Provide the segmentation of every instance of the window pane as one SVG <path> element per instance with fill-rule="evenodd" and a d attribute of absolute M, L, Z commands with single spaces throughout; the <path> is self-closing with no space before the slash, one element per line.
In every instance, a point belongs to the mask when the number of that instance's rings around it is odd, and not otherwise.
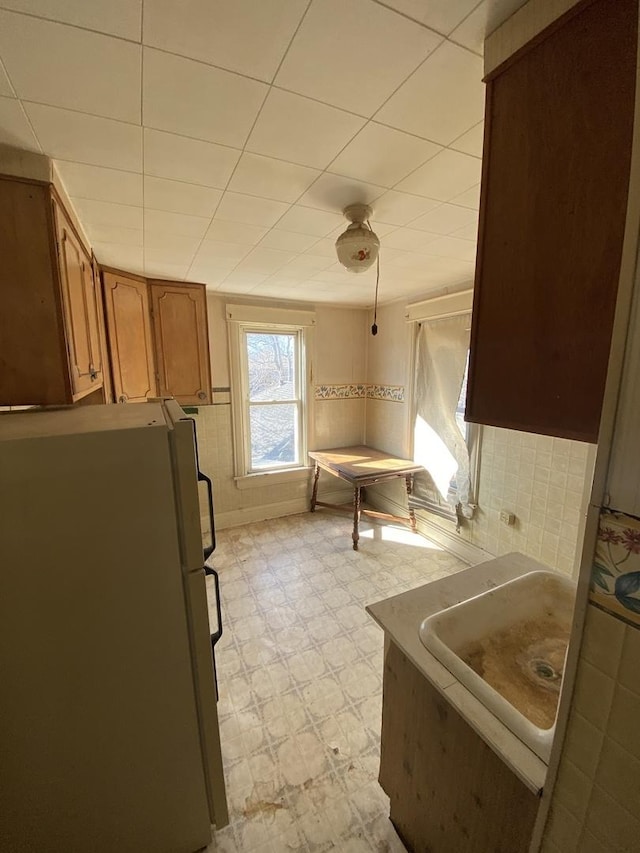
<path fill-rule="evenodd" d="M 251 332 L 246 334 L 249 397 L 250 401 L 264 401 L 291 400 L 297 398 L 297 386 L 296 371 L 297 367 L 296 348 L 297 334 Z"/>
<path fill-rule="evenodd" d="M 297 406 L 294 404 L 274 404 L 268 405 L 250 406 L 251 466 L 253 470 L 261 468 L 276 467 L 298 463 Z"/>

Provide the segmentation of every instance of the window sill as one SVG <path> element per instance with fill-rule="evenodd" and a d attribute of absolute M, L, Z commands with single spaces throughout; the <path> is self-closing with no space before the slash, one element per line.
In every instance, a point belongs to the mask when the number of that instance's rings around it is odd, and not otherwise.
<path fill-rule="evenodd" d="M 258 473 L 254 473 L 234 478 L 235 482 L 237 488 L 242 490 L 266 486 L 270 486 L 304 479 L 308 478 L 313 469 L 309 466 L 295 468 L 267 471 Z"/>

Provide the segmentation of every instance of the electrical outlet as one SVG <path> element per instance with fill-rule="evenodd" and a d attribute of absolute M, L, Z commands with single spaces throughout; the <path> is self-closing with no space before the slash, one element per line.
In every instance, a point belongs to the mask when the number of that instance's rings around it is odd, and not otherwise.
<path fill-rule="evenodd" d="M 500 510 L 500 521 L 508 526 L 512 526 L 515 524 L 516 518 L 515 514 L 506 510 Z"/>

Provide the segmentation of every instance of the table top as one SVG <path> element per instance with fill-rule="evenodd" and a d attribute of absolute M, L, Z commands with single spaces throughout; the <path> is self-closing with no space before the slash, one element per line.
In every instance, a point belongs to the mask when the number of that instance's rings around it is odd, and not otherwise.
<path fill-rule="evenodd" d="M 309 457 L 327 470 L 353 482 L 374 478 L 405 476 L 423 470 L 422 466 L 410 460 L 400 458 L 368 446 L 356 446 L 308 452 Z"/>

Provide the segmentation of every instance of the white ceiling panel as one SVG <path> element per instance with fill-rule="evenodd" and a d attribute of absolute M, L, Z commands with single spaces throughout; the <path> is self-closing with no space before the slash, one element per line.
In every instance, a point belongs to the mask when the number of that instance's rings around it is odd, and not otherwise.
<path fill-rule="evenodd" d="M 143 117 L 145 126 L 235 147 L 242 148 L 269 88 L 262 83 L 188 59 L 145 47 L 144 56 Z"/>
<path fill-rule="evenodd" d="M 386 4 L 433 29 L 440 33 L 447 35 L 470 13 L 477 4 L 478 0 L 427 0 L 384 0 Z"/>
<path fill-rule="evenodd" d="M 329 171 L 386 187 L 392 187 L 417 167 L 421 165 L 441 150 L 441 146 L 383 125 L 371 122 L 366 125 L 329 166 Z"/>
<path fill-rule="evenodd" d="M 57 21 L 139 42 L 141 37 L 142 0 L 108 0 L 108 2 L 87 2 L 87 0 L 2 0 L 0 5 L 5 8 L 47 19 Z"/>
<path fill-rule="evenodd" d="M 193 216 L 185 214 L 144 208 L 144 232 L 156 232 L 202 239 L 210 223 L 210 219 L 206 217 Z"/>
<path fill-rule="evenodd" d="M 231 286 L 236 287 L 243 287 L 248 289 L 252 289 L 263 283 L 267 279 L 268 275 L 264 273 L 259 273 L 254 270 L 238 268 L 227 275 L 221 286 L 221 290 Z"/>
<path fill-rule="evenodd" d="M 477 222 L 476 222 L 455 231 L 452 235 L 463 239 L 476 241 L 477 237 L 478 231 L 478 226 Z"/>
<path fill-rule="evenodd" d="M 145 259 L 145 274 L 148 276 L 162 279 L 175 280 L 183 280 L 189 269 L 189 264 L 180 264 L 162 263 Z"/>
<path fill-rule="evenodd" d="M 383 259 L 390 262 L 402 256 L 394 254 L 385 255 L 387 248 L 395 249 L 422 254 L 428 251 L 428 245 L 435 240 L 438 239 L 438 235 L 429 233 L 425 231 L 405 227 L 391 233 L 384 238 L 384 242 L 381 248 L 381 264 Z"/>
<path fill-rule="evenodd" d="M 118 39 L 59 24 L 0 10 L 0 54 L 18 96 L 23 99 L 103 116 L 133 123 L 140 124 L 141 46 Z"/>
<path fill-rule="evenodd" d="M 85 225 L 88 236 L 92 243 L 113 243 L 128 246 L 136 246 L 142 248 L 143 244 L 143 231 L 118 226 L 106 225 Z"/>
<path fill-rule="evenodd" d="M 239 158 L 240 152 L 231 148 L 156 130 L 145 129 L 144 142 L 145 174 L 217 188 L 224 189 Z"/>
<path fill-rule="evenodd" d="M 169 0 L 145 0 L 143 43 L 269 82 L 273 77 L 307 6 L 307 0 L 232 0 L 183 0 L 176 2 Z"/>
<path fill-rule="evenodd" d="M 451 236 L 447 236 L 438 238 L 429 245 L 429 253 L 437 256 L 462 260 L 471 262 L 475 261 L 476 251 L 476 245 L 474 241 L 467 240 Z"/>
<path fill-rule="evenodd" d="M 99 117 L 39 104 L 25 103 L 25 109 L 39 141 L 47 155 L 54 158 L 134 172 L 142 172 L 142 127 Z"/>
<path fill-rule="evenodd" d="M 149 208 L 196 216 L 211 218 L 222 196 L 222 190 L 202 186 L 144 175 L 144 204 Z"/>
<path fill-rule="evenodd" d="M 484 106 L 483 61 L 463 48 L 445 41 L 396 92 L 375 116 L 376 120 L 446 146 L 483 119 Z"/>
<path fill-rule="evenodd" d="M 305 254 L 302 254 L 295 258 L 279 271 L 280 276 L 290 276 L 296 279 L 298 276 L 309 277 L 314 273 L 327 268 L 334 262 L 333 259 L 317 256 L 312 253 Z"/>
<path fill-rule="evenodd" d="M 225 192 L 215 215 L 216 219 L 261 226 L 272 227 L 290 207 L 289 203 L 231 192 Z"/>
<path fill-rule="evenodd" d="M 481 55 L 483 54 L 484 38 L 495 29 L 527 1 L 525 0 L 484 0 L 472 13 L 453 30 L 450 37 L 454 41 Z"/>
<path fill-rule="evenodd" d="M 295 202 L 321 173 L 315 169 L 290 163 L 272 158 L 245 152 L 241 158 L 229 184 L 229 190 L 281 201 Z"/>
<path fill-rule="evenodd" d="M 479 208 L 481 189 L 481 185 L 477 183 L 477 185 L 464 192 L 459 195 L 452 198 L 452 202 L 453 204 L 469 208 L 477 211 Z"/>
<path fill-rule="evenodd" d="M 222 243 L 236 243 L 247 246 L 255 245 L 264 237 L 268 230 L 268 228 L 246 223 L 240 223 L 215 219 L 209 227 L 205 237 L 206 240 L 211 240 Z"/>
<path fill-rule="evenodd" d="M 145 232 L 144 260 L 145 264 L 150 263 L 173 264 L 181 265 L 190 264 L 200 243 L 200 239 L 180 235 L 170 234 L 163 232 Z"/>
<path fill-rule="evenodd" d="M 207 262 L 199 261 L 197 257 L 190 266 L 187 275 L 188 280 L 206 284 L 212 287 L 216 287 L 220 285 L 231 270 L 224 267 L 220 268 Z"/>
<path fill-rule="evenodd" d="M 100 264 L 136 273 L 142 273 L 144 270 L 143 249 L 139 247 L 113 243 L 103 243 L 95 241 L 92 246 L 95 256 Z"/>
<path fill-rule="evenodd" d="M 115 203 L 79 198 L 73 198 L 73 204 L 82 222 L 87 224 L 88 228 L 104 225 L 139 230 L 143 230 L 143 210 L 139 207 Z M 119 242 L 117 241 L 101 241 L 105 242 Z"/>
<path fill-rule="evenodd" d="M 229 273 L 249 252 L 255 244 L 226 243 L 209 239 L 205 239 L 200 246 L 197 252 L 194 262 L 219 269 L 225 268 Z"/>
<path fill-rule="evenodd" d="M 142 175 L 135 173 L 58 160 L 56 164 L 57 169 L 69 195 L 74 197 L 137 206 L 143 205 Z M 118 242 L 116 241 L 101 241 L 105 242 Z"/>
<path fill-rule="evenodd" d="M 481 122 L 473 128 L 451 143 L 450 147 L 456 150 L 481 158 L 483 152 L 484 130 L 484 122 Z"/>
<path fill-rule="evenodd" d="M 279 222 L 278 226 L 283 229 L 312 236 L 323 237 L 344 223 L 346 228 L 347 224 L 342 215 L 294 204 Z"/>
<path fill-rule="evenodd" d="M 14 98 L 0 97 L 0 143 L 13 147 L 30 151 L 41 152 L 40 147 L 20 101 Z"/>
<path fill-rule="evenodd" d="M 15 92 L 11 84 L 3 65 L 0 60 L 0 97 L 16 97 Z"/>
<path fill-rule="evenodd" d="M 373 217 L 373 223 L 382 222 L 400 226 L 408 224 L 414 219 L 426 213 L 440 204 L 438 201 L 420 196 L 399 192 L 391 190 L 387 192 L 375 201 Z"/>
<path fill-rule="evenodd" d="M 276 85 L 365 116 L 371 116 L 405 79 L 435 48 L 442 41 L 439 36 L 384 7 L 366 0 L 314 0 L 299 29 L 275 79 Z M 363 76 L 368 84 L 363 86 Z"/>
<path fill-rule="evenodd" d="M 398 189 L 443 201 L 448 201 L 476 185 L 480 181 L 481 160 L 461 153 L 446 149 L 422 166 L 398 185 Z"/>
<path fill-rule="evenodd" d="M 385 192 L 384 187 L 371 185 L 355 179 L 324 173 L 317 180 L 301 198 L 299 203 L 305 206 L 318 208 L 334 212 L 340 212 L 349 204 L 358 203 L 371 204 Z M 346 227 L 349 222 L 344 222 Z"/>
<path fill-rule="evenodd" d="M 254 272 L 264 274 L 265 276 L 273 273 L 280 269 L 294 258 L 294 254 L 269 248 L 265 248 L 258 246 L 243 259 L 236 269 L 239 272 Z"/>
<path fill-rule="evenodd" d="M 410 223 L 412 228 L 424 230 L 435 234 L 448 235 L 461 228 L 473 223 L 477 224 L 478 217 L 475 211 L 451 204 L 443 204 Z"/>
<path fill-rule="evenodd" d="M 365 120 L 349 113 L 294 94 L 275 89 L 271 89 L 246 146 L 247 150 L 323 170 L 364 125 Z"/>
<path fill-rule="evenodd" d="M 259 245 L 262 247 L 272 248 L 292 253 L 304 252 L 317 242 L 317 238 L 313 236 L 287 231 L 277 228 L 272 228 L 261 241 Z"/>

